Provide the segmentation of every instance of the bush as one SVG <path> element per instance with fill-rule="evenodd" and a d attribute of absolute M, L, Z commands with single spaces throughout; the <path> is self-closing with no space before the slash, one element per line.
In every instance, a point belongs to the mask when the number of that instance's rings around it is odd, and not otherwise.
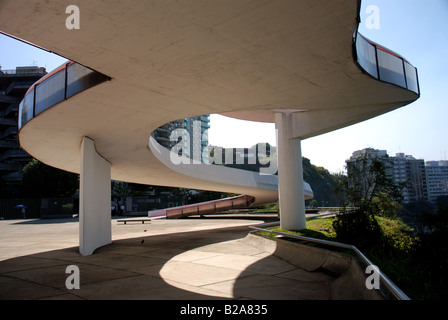
<path fill-rule="evenodd" d="M 415 237 L 413 229 L 411 228 L 399 218 L 392 218 L 376 217 L 376 219 L 381 228 L 383 245 L 383 248 L 385 248 L 392 254 L 396 256 L 401 255 L 408 255 L 413 253 L 415 249 L 419 242 L 418 238 Z"/>
<path fill-rule="evenodd" d="M 441 201 L 438 205 L 438 210 L 434 213 L 426 213 L 423 217 L 424 232 L 419 235 L 420 240 L 416 248 L 415 257 L 415 261 L 421 264 L 424 271 L 425 288 L 427 292 L 432 294 L 431 299 L 448 299 L 448 294 L 446 290 L 448 283 L 448 249 L 447 245 L 448 241 L 448 205 Z"/>
<path fill-rule="evenodd" d="M 71 197 L 79 187 L 79 182 L 78 175 L 73 173 L 68 172 L 52 167 L 33 159 L 24 167 L 21 185 L 22 196 L 34 198 L 60 198 Z"/>
<path fill-rule="evenodd" d="M 395 218 L 399 215 L 397 214 L 403 209 L 399 202 L 390 197 L 388 193 L 384 192 L 380 192 L 374 197 L 373 197 L 370 204 L 372 212 L 374 212 L 376 216 L 379 216 L 391 218 Z"/>
<path fill-rule="evenodd" d="M 362 210 L 356 210 L 351 212 L 339 214 L 333 222 L 333 227 L 336 233 L 336 236 L 339 241 L 352 244 L 361 249 L 370 247 L 373 244 L 377 244 L 381 239 L 381 230 L 374 216 Z"/>

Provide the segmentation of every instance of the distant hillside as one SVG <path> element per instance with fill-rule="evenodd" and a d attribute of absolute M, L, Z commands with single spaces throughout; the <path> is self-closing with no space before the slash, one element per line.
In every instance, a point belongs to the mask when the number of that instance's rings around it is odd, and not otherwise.
<path fill-rule="evenodd" d="M 314 193 L 314 199 L 306 202 L 309 206 L 311 202 L 315 203 L 313 200 L 317 201 L 317 206 L 321 207 L 322 206 L 329 207 L 338 206 L 338 200 L 336 194 L 336 190 L 338 177 L 332 174 L 326 169 L 322 167 L 318 167 L 312 164 L 309 159 L 303 157 L 303 166 L 304 180 L 309 183 Z"/>

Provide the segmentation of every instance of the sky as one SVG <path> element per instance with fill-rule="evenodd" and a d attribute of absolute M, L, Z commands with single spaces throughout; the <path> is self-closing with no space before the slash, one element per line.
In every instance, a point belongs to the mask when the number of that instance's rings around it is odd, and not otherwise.
<path fill-rule="evenodd" d="M 310 160 L 312 164 L 323 167 L 334 173 L 343 171 L 346 161 L 354 151 L 369 147 L 388 151 L 389 156 L 401 152 L 426 161 L 435 160 L 448 160 L 448 102 L 445 97 L 448 87 L 448 0 L 362 0 L 361 21 L 359 32 L 368 38 L 400 54 L 418 69 L 421 94 L 420 99 L 410 105 L 366 121 L 338 130 L 302 141 L 302 154 Z M 209 142 L 213 145 L 219 145 L 225 147 L 249 147 L 259 142 L 267 142 L 276 146 L 275 129 L 274 124 L 268 124 L 243 121 L 211 114 L 211 127 L 209 131 Z M 65 59 L 0 34 L 0 64 L 3 69 L 13 69 L 17 66 L 34 65 L 47 68 L 49 72 L 64 63 Z M 371 5 L 376 6 L 379 14 L 375 23 L 378 28 L 370 28 L 368 22 L 373 13 L 365 10 Z"/>

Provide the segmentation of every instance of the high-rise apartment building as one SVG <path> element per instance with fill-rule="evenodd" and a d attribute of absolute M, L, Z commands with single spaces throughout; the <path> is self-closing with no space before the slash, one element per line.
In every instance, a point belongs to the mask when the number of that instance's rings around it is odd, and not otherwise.
<path fill-rule="evenodd" d="M 398 153 L 394 156 L 389 156 L 386 150 L 379 150 L 371 148 L 366 148 L 366 149 L 355 151 L 347 162 L 354 162 L 364 157 L 368 158 L 375 158 L 385 163 L 387 176 L 392 179 L 395 184 L 403 184 L 402 194 L 404 203 L 410 203 L 421 200 L 428 200 L 428 195 L 426 173 L 424 160 L 420 159 L 416 159 L 412 156 L 402 153 Z"/>
<path fill-rule="evenodd" d="M 154 138 L 164 147 L 171 150 L 175 145 L 183 150 L 189 158 L 207 163 L 209 159 L 209 155 L 204 150 L 208 145 L 208 136 L 207 131 L 210 127 L 210 115 L 203 115 L 170 122 L 160 127 L 153 132 Z"/>
<path fill-rule="evenodd" d="M 358 150 L 353 152 L 351 158 L 346 161 L 354 160 L 358 160 L 364 157 L 371 158 L 383 158 L 388 156 L 387 151 L 385 150 L 381 150 L 370 148 L 364 148 L 366 149 Z"/>
<path fill-rule="evenodd" d="M 403 200 L 405 203 L 409 203 L 421 200 L 427 200 L 428 198 L 426 179 L 425 164 L 424 159 L 416 159 L 412 156 L 401 153 L 397 153 L 395 157 L 389 157 L 389 160 L 392 166 L 392 178 L 395 183 L 404 183 L 405 187 L 403 190 Z"/>
<path fill-rule="evenodd" d="M 156 141 L 164 147 L 171 150 L 173 146 L 178 143 L 178 138 L 182 136 L 177 133 L 176 129 L 183 129 L 183 120 L 176 120 L 178 121 L 173 121 L 163 125 L 157 128 L 152 134 Z"/>
<path fill-rule="evenodd" d="M 209 158 L 209 154 L 206 152 L 203 153 L 204 149 L 208 146 L 208 133 L 207 131 L 210 127 L 210 116 L 208 115 L 201 116 L 184 119 L 184 127 L 190 135 L 189 144 L 187 148 L 187 153 L 191 155 L 191 158 L 197 160 L 201 159 L 202 162 L 208 162 Z"/>
<path fill-rule="evenodd" d="M 2 196 L 9 196 L 18 193 L 20 183 L 22 179 L 22 173 L 24 165 L 28 163 L 32 158 L 31 156 L 20 148 L 17 141 L 18 127 L 18 112 L 19 104 L 30 86 L 46 74 L 45 68 L 34 66 L 28 67 L 17 67 L 13 70 L 0 70 L 0 192 Z"/>
<path fill-rule="evenodd" d="M 438 197 L 443 196 L 448 196 L 448 161 L 426 161 L 426 175 L 428 191 L 428 200 L 433 204 L 437 204 Z"/>

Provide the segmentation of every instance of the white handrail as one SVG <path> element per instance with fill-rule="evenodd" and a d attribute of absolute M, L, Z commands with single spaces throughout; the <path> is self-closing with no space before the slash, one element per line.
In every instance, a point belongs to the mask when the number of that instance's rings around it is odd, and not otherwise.
<path fill-rule="evenodd" d="M 250 228 L 258 231 L 271 233 L 291 238 L 312 242 L 326 245 L 336 247 L 347 249 L 354 251 L 361 260 L 368 266 L 373 264 L 360 250 L 353 245 L 347 244 L 326 240 L 302 236 L 266 229 L 264 227 L 271 227 L 278 226 L 280 222 L 275 222 L 271 223 L 263 224 L 255 226 L 249 226 Z M 380 270 L 377 271 L 380 277 L 380 281 L 386 286 L 394 297 L 399 300 L 410 300 L 410 298 Z"/>

